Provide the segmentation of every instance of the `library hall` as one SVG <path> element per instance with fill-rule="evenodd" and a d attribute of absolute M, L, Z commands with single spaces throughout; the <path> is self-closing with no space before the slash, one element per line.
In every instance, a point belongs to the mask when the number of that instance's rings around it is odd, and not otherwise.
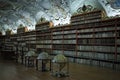
<path fill-rule="evenodd" d="M 0 0 L 0 80 L 120 80 L 120 0 Z"/>

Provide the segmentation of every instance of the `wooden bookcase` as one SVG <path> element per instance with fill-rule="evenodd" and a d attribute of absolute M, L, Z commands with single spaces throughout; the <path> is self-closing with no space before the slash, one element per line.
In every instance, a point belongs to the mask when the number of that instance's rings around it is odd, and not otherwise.
<path fill-rule="evenodd" d="M 14 56 L 13 56 L 17 63 L 18 57 L 18 45 L 17 38 L 18 38 L 17 34 L 13 34 L 10 38 L 13 46 L 12 47 L 15 54 Z"/>
<path fill-rule="evenodd" d="M 55 55 L 61 53 L 63 53 L 63 42 L 64 44 L 63 39 L 63 28 L 61 27 L 56 27 L 51 29 L 52 31 L 51 35 L 52 33 L 52 54 Z"/>
<path fill-rule="evenodd" d="M 103 15 L 104 12 L 100 10 L 101 11 L 94 11 L 90 12 L 86 13 L 88 12 L 81 14 L 79 14 L 71 16 L 71 25 L 83 25 L 96 22 L 100 21 L 102 19 Z"/>
<path fill-rule="evenodd" d="M 94 33 L 95 29 L 94 28 L 95 24 L 99 24 L 99 20 L 100 22 L 102 18 L 102 11 L 95 11 L 86 13 L 82 14 L 74 15 L 71 17 L 71 22 L 72 28 L 73 26 L 76 30 L 76 57 L 75 55 L 76 61 L 77 63 L 90 64 L 91 64 L 92 58 L 93 58 L 95 54 L 94 53 Z"/>
<path fill-rule="evenodd" d="M 50 54 L 52 50 L 52 38 L 51 29 L 49 28 L 52 28 L 53 24 L 52 22 L 41 22 L 41 23 L 36 25 L 36 45 L 37 43 L 36 48 L 40 50 L 40 51 L 44 51 L 49 53 Z"/>
<path fill-rule="evenodd" d="M 68 57 L 71 62 L 81 63 L 86 64 L 100 66 L 112 68 L 116 69 L 120 69 L 120 43 L 119 45 L 120 39 L 120 19 L 118 18 L 103 20 L 103 12 L 101 11 L 95 11 L 86 13 L 82 14 L 74 15 L 71 17 L 71 23 L 70 25 L 56 26 L 58 27 L 49 28 L 42 30 L 37 30 L 37 34 L 40 34 L 38 35 L 37 36 L 37 42 L 36 44 L 40 47 L 37 47 L 43 49 L 47 50 L 50 50 L 51 55 L 62 54 L 63 54 Z M 41 26 L 42 28 L 42 25 Z"/>
<path fill-rule="evenodd" d="M 77 47 L 76 46 L 77 40 L 76 35 L 77 37 L 77 32 L 76 28 L 75 28 L 70 25 L 65 25 L 67 26 L 63 26 L 63 49 L 64 53 L 63 54 L 68 57 L 69 61 L 71 62 L 75 62 L 76 59 L 75 58 L 77 54 Z"/>
<path fill-rule="evenodd" d="M 27 52 L 31 50 L 36 51 L 36 31 L 32 30 L 34 31 L 28 31 L 28 28 L 26 27 L 20 27 L 22 28 L 18 28 L 17 31 L 17 46 L 16 44 L 17 48 L 18 58 L 18 62 L 22 63 L 23 65 L 24 61 L 24 57 Z"/>
<path fill-rule="evenodd" d="M 28 32 L 28 28 L 26 27 L 22 27 L 24 26 L 21 27 L 17 29 L 17 34 L 24 33 L 24 32 Z"/>
<path fill-rule="evenodd" d="M 15 53 L 13 47 L 14 46 L 11 38 L 13 35 L 8 32 L 6 35 L 2 35 L 1 38 L 1 46 L 0 44 L 1 48 L 1 56 L 5 59 L 14 59 Z"/>
<path fill-rule="evenodd" d="M 28 51 L 33 51 L 36 52 L 36 31 L 34 30 L 33 31 L 27 32 L 23 34 L 22 38 L 23 38 L 23 42 L 24 42 L 24 48 L 23 48 L 24 55 L 26 54 Z M 27 61 L 25 56 L 24 56 L 24 60 L 23 60 L 25 62 L 25 65 L 26 65 L 26 61 Z M 29 60 L 28 60 L 28 63 L 29 63 Z M 33 63 L 34 63 L 34 60 L 33 60 Z M 35 58 L 33 57 L 33 58 Z M 29 58 L 30 59 L 30 58 Z"/>
<path fill-rule="evenodd" d="M 36 50 L 48 52 L 49 54 L 53 56 L 57 54 L 63 54 L 68 57 L 70 62 L 74 62 L 79 63 L 93 65 L 106 67 L 113 68 L 118 70 L 119 69 L 120 71 L 120 18 L 116 18 L 103 20 L 103 12 L 101 11 L 94 11 L 92 12 L 85 13 L 83 14 L 73 15 L 71 18 L 71 24 L 67 25 L 53 27 L 53 23 L 51 22 L 41 22 L 41 23 L 36 25 L 36 30 L 34 31 L 26 32 L 22 32 L 12 36 L 4 36 L 4 40 L 3 41 L 4 45 L 6 45 L 10 42 L 9 40 L 13 41 L 14 43 L 11 45 L 16 46 L 17 46 L 16 51 L 22 57 L 27 51 L 32 50 Z"/>
<path fill-rule="evenodd" d="M 102 20 L 102 12 L 100 11 L 94 11 L 96 12 L 92 12 L 79 15 L 73 16 L 72 17 L 73 20 L 71 20 L 72 27 L 77 27 L 77 47 L 77 59 L 77 63 L 82 63 L 94 65 L 106 67 L 112 68 L 116 68 L 120 67 L 120 61 L 118 57 L 119 55 L 118 47 L 119 48 L 117 41 L 119 41 L 119 36 L 118 38 L 120 27 L 118 26 L 119 24 L 119 18 L 115 19 Z M 95 18 L 92 18 L 93 14 Z M 87 19 L 85 18 L 87 15 Z M 85 23 L 81 23 L 81 21 L 83 22 Z M 89 21 L 88 19 L 89 17 Z"/>

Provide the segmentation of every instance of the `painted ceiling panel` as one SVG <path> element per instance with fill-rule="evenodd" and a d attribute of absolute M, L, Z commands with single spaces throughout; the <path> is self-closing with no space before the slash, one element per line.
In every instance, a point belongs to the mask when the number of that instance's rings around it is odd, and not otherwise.
<path fill-rule="evenodd" d="M 22 24 L 25 26 L 28 26 L 29 29 L 34 29 L 36 24 L 39 22 L 41 17 L 42 17 L 49 21 L 53 21 L 54 25 L 62 24 L 66 24 L 70 23 L 70 19 L 71 15 L 79 11 L 83 5 L 90 6 L 88 7 L 92 6 L 91 9 L 95 9 L 94 8 L 98 9 L 105 10 L 108 16 L 113 16 L 120 15 L 120 0 L 0 0 L 0 31 L 4 31 L 3 32 L 7 29 L 11 29 L 16 30 L 19 25 Z"/>

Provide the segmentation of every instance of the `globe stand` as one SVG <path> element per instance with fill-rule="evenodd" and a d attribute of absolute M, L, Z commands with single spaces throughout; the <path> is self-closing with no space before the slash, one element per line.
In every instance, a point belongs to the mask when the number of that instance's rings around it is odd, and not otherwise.
<path fill-rule="evenodd" d="M 53 62 L 52 65 L 51 75 L 58 77 L 68 77 L 69 75 L 69 63 L 67 62 Z"/>
<path fill-rule="evenodd" d="M 42 72 L 51 71 L 51 59 L 36 59 L 36 70 L 39 70 L 39 60 L 41 64 L 41 66 L 40 64 L 41 70 Z M 47 65 L 49 62 L 49 69 L 47 69 Z"/>

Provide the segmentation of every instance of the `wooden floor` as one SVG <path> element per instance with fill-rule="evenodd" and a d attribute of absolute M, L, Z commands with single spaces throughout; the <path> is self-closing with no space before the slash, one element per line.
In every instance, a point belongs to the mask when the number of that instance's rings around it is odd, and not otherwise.
<path fill-rule="evenodd" d="M 108 69 L 105 69 L 93 66 L 83 65 L 79 64 L 75 64 L 71 63 L 70 66 L 70 75 L 69 77 L 61 78 L 51 76 L 49 72 L 44 72 L 36 71 L 35 68 L 28 68 L 23 65 L 13 62 L 9 61 L 6 61 L 0 60 L 0 80 L 120 80 L 120 71 L 116 71 Z"/>

